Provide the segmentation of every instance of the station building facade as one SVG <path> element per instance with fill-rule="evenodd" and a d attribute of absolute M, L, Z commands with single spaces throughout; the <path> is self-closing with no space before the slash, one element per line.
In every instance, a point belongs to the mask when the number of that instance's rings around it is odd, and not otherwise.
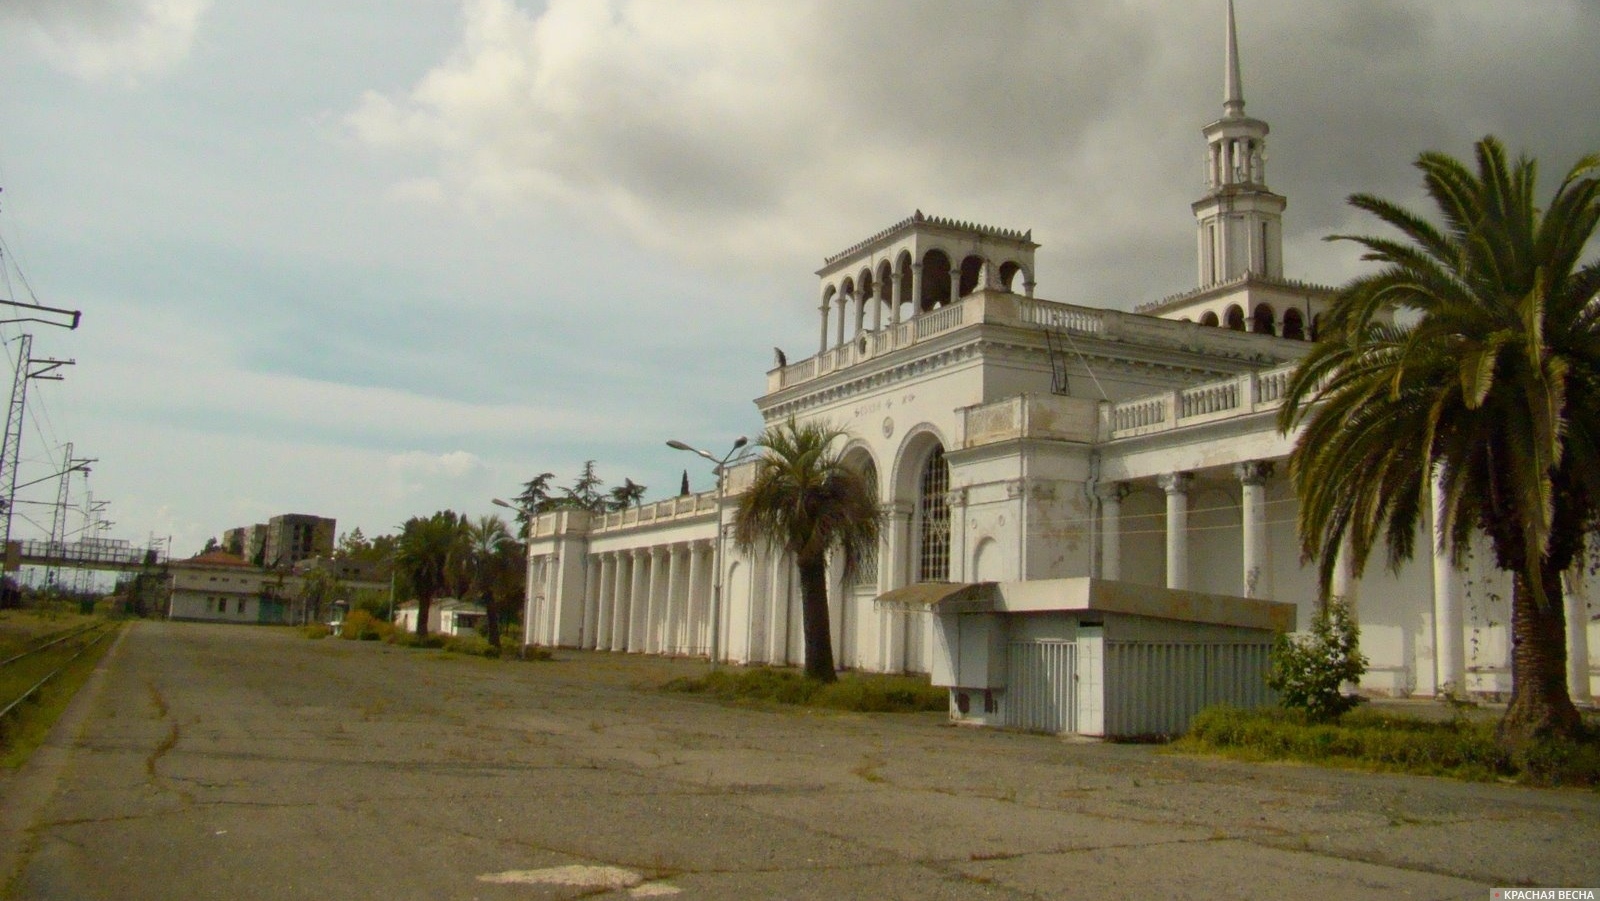
<path fill-rule="evenodd" d="M 875 560 L 848 583 L 836 569 L 829 589 L 835 654 L 840 666 L 872 671 L 930 672 L 938 639 L 934 614 L 879 601 L 892 590 L 919 583 L 1017 583 L 1082 578 L 1177 591 L 1287 602 L 1304 629 L 1320 605 L 1314 572 L 1300 560 L 1295 528 L 1297 503 L 1285 475 L 1295 434 L 1280 434 L 1275 421 L 1291 371 L 1310 346 L 1333 289 L 1285 277 L 1280 226 L 1287 199 L 1269 190 L 1264 162 L 1268 125 L 1246 115 L 1230 8 L 1222 116 L 1204 127 L 1207 191 L 1190 206 L 1196 219 L 1197 288 L 1123 312 L 1037 298 L 1033 234 L 917 213 L 824 260 L 819 271 L 817 353 L 792 363 L 780 354 L 756 403 L 765 423 L 824 421 L 845 432 L 844 458 L 876 484 L 885 526 Z M 727 471 L 724 497 L 709 491 L 603 515 L 566 511 L 544 515 L 532 525 L 525 636 L 529 643 L 640 653 L 706 655 L 733 662 L 795 664 L 803 659 L 799 586 L 793 565 L 776 552 L 740 553 L 726 537 L 732 508 L 752 473 L 748 463 Z M 1495 697 L 1510 694 L 1509 581 L 1494 568 L 1486 546 L 1457 568 L 1423 538 L 1419 558 L 1393 573 L 1376 562 L 1359 581 L 1341 566 L 1333 591 L 1355 604 L 1370 665 L 1363 689 L 1389 696 L 1457 692 Z M 1596 629 L 1582 572 L 1568 579 L 1569 685 L 1576 700 L 1588 702 L 1594 673 L 1588 649 Z"/>

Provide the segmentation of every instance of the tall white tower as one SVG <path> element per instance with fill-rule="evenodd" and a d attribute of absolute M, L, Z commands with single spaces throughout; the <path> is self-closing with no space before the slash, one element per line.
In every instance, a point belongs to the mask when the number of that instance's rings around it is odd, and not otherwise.
<path fill-rule="evenodd" d="M 1236 279 L 1250 273 L 1278 280 L 1282 278 L 1281 217 L 1287 199 L 1268 190 L 1265 181 L 1265 138 L 1269 131 L 1268 124 L 1245 115 L 1233 1 L 1227 0 L 1224 109 L 1222 117 L 1202 129 L 1207 141 L 1207 193 L 1191 206 L 1198 222 L 1199 283 L 1202 288 Z"/>

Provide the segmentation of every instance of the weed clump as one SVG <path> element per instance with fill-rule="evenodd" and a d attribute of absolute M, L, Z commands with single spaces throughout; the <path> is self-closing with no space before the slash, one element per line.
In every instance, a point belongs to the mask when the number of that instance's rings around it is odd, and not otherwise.
<path fill-rule="evenodd" d="M 805 678 L 799 671 L 766 667 L 744 669 L 720 669 L 697 678 L 678 678 L 664 684 L 664 690 L 683 693 L 702 694 L 728 701 L 756 703 L 770 703 L 851 711 L 887 713 L 946 710 L 948 705 L 947 692 L 913 676 L 886 676 L 863 674 L 846 674 L 835 683 L 824 683 Z"/>
<path fill-rule="evenodd" d="M 1355 709 L 1326 721 L 1313 718 L 1306 711 L 1215 707 L 1196 714 L 1187 733 L 1172 747 L 1184 751 L 1221 754 L 1253 760 L 1292 760 L 1358 768 L 1475 780 L 1511 779 L 1538 785 L 1600 786 L 1600 737 L 1591 733 L 1578 741 L 1543 741 L 1509 752 L 1496 742 L 1494 724 L 1456 717 L 1446 721 L 1430 721 Z"/>
<path fill-rule="evenodd" d="M 358 609 L 350 612 L 344 619 L 339 632 L 339 637 L 346 640 L 387 640 L 395 630 L 392 624 L 377 618 L 365 610 Z"/>

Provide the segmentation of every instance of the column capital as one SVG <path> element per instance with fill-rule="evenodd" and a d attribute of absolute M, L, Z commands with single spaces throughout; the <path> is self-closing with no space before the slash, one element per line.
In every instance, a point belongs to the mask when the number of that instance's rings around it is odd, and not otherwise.
<path fill-rule="evenodd" d="M 1102 482 L 1097 484 L 1094 489 L 1094 494 L 1102 501 L 1120 502 L 1131 493 L 1132 487 L 1127 481 L 1119 481 L 1115 482 Z"/>
<path fill-rule="evenodd" d="M 910 501 L 896 500 L 881 505 L 880 510 L 887 519 L 909 519 L 913 512 L 914 506 Z"/>
<path fill-rule="evenodd" d="M 1186 494 L 1193 482 L 1194 478 L 1192 472 L 1171 472 L 1157 476 L 1157 482 L 1163 491 L 1169 495 Z"/>
<path fill-rule="evenodd" d="M 1274 462 L 1269 460 L 1257 460 L 1236 464 L 1234 468 L 1235 474 L 1244 485 L 1259 487 L 1274 473 Z"/>

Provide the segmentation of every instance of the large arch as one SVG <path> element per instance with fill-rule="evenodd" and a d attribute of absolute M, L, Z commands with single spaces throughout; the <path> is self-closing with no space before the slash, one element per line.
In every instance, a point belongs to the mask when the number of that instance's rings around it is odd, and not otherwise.
<path fill-rule="evenodd" d="M 1303 316 L 1299 310 L 1291 307 L 1284 312 L 1283 319 L 1282 337 L 1287 339 L 1302 340 L 1306 339 Z"/>
<path fill-rule="evenodd" d="M 917 313 L 917 299 L 914 295 L 915 276 L 912 256 L 909 251 L 902 251 L 897 257 L 895 262 L 898 290 L 895 295 L 897 302 L 892 321 L 904 321 Z"/>
<path fill-rule="evenodd" d="M 1245 331 L 1246 327 L 1246 317 L 1241 307 L 1237 305 L 1231 305 L 1226 309 L 1224 322 L 1228 329 L 1236 331 Z"/>
<path fill-rule="evenodd" d="M 984 270 L 988 262 L 983 257 L 976 255 L 969 255 L 962 259 L 958 292 L 959 296 L 965 296 L 974 292 L 983 286 Z"/>
<path fill-rule="evenodd" d="M 873 322 L 879 326 L 891 322 L 893 318 L 893 299 L 896 285 L 894 268 L 888 260 L 882 260 L 877 267 L 876 282 L 879 289 L 879 295 L 875 301 Z"/>
<path fill-rule="evenodd" d="M 935 248 L 924 253 L 922 264 L 921 295 L 918 299 L 917 312 L 927 312 L 950 303 L 953 299 L 950 295 L 950 274 L 953 266 L 950 256 L 943 250 Z"/>
<path fill-rule="evenodd" d="M 1015 261 L 1007 261 L 1000 266 L 998 272 L 998 278 L 1000 286 L 1009 293 L 1024 293 L 1017 290 L 1015 283 L 1017 274 L 1021 273 L 1023 284 L 1021 288 L 1025 291 L 1028 283 L 1032 281 L 1031 274 L 1023 265 Z"/>
<path fill-rule="evenodd" d="M 1219 323 L 1218 315 L 1213 311 L 1207 311 L 1200 316 L 1199 324 L 1208 327 L 1217 327 Z"/>
<path fill-rule="evenodd" d="M 1276 334 L 1274 309 L 1265 302 L 1257 305 L 1251 319 L 1251 332 L 1259 334 L 1274 335 Z"/>

